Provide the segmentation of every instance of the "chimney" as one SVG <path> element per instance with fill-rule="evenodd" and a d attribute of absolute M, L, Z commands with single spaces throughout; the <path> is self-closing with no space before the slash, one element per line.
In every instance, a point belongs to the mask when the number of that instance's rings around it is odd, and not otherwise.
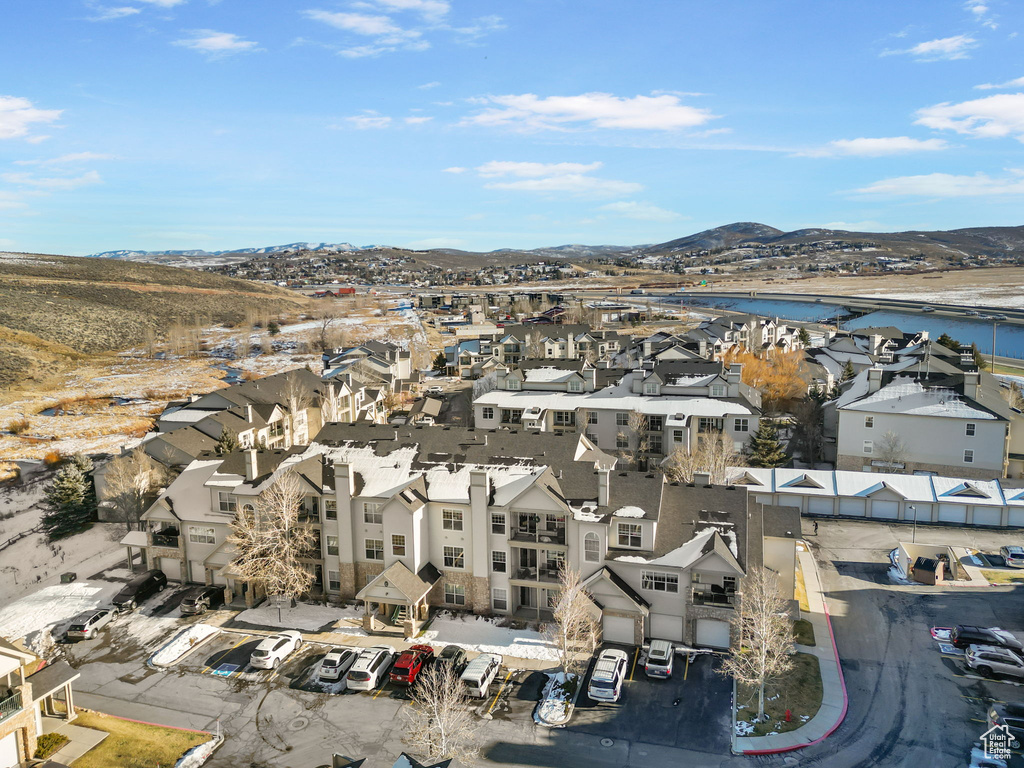
<path fill-rule="evenodd" d="M 258 474 L 257 449 L 253 448 L 244 451 L 245 459 L 245 479 L 250 482 L 254 481 Z"/>
<path fill-rule="evenodd" d="M 247 403 L 245 407 L 246 413 L 246 419 L 247 423 L 252 424 L 254 421 L 253 408 L 251 404 Z"/>
<path fill-rule="evenodd" d="M 870 368 L 868 371 L 868 392 L 869 394 L 877 392 L 881 388 L 882 378 L 882 370 L 879 368 Z"/>
<path fill-rule="evenodd" d="M 875 355 L 880 354 L 884 339 L 880 334 L 874 334 L 869 337 L 870 341 L 870 353 Z"/>
<path fill-rule="evenodd" d="M 981 373 L 977 371 L 964 373 L 964 396 L 975 401 L 979 400 L 981 396 L 980 385 Z"/>
<path fill-rule="evenodd" d="M 610 488 L 610 469 L 598 469 L 598 507 L 604 507 L 609 504 Z"/>
<path fill-rule="evenodd" d="M 740 363 L 731 363 L 728 368 L 726 376 L 729 386 L 741 384 L 742 371 L 743 365 Z"/>
<path fill-rule="evenodd" d="M 490 493 L 487 471 L 482 469 L 471 469 L 470 474 L 470 479 L 469 496 L 471 508 L 471 513 L 475 516 L 478 514 L 482 515 L 486 510 L 488 506 Z"/>
<path fill-rule="evenodd" d="M 694 472 L 693 479 L 694 485 L 701 487 L 711 487 L 711 473 L 707 472 Z"/>

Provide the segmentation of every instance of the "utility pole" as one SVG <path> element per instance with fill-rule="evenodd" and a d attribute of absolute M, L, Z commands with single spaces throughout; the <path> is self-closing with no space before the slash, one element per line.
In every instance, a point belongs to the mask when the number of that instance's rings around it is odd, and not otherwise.
<path fill-rule="evenodd" d="M 993 374 L 995 371 L 996 341 L 996 329 L 998 321 L 994 320 L 993 323 L 992 352 L 991 350 L 991 363 L 990 370 Z"/>

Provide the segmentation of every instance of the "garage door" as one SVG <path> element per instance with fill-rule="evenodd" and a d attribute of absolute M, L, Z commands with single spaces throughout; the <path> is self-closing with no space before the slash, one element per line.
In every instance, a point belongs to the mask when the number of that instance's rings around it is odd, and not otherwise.
<path fill-rule="evenodd" d="M 1024 527 L 1024 510 L 1020 509 L 1010 509 L 1009 511 L 1008 524 L 1011 526 Z"/>
<path fill-rule="evenodd" d="M 5 737 L 0 740 L 0 768 L 16 768 L 19 763 L 17 740 L 17 731 Z"/>
<path fill-rule="evenodd" d="M 897 519 L 899 512 L 899 502 L 893 501 L 876 501 L 871 501 L 871 517 L 878 518 Z"/>
<path fill-rule="evenodd" d="M 831 498 L 810 497 L 808 501 L 808 513 L 815 515 L 832 515 L 834 510 L 833 501 Z"/>
<path fill-rule="evenodd" d="M 967 509 L 966 505 L 946 504 L 939 504 L 939 522 L 959 523 L 964 524 L 966 520 Z"/>
<path fill-rule="evenodd" d="M 779 495 L 778 505 L 781 506 L 797 507 L 798 508 L 802 507 L 802 497 L 795 495 Z"/>
<path fill-rule="evenodd" d="M 206 569 L 203 561 L 190 561 L 190 580 L 195 583 L 202 584 L 206 584 Z"/>
<path fill-rule="evenodd" d="M 630 645 L 634 644 L 634 618 L 605 615 L 603 619 L 603 640 L 607 642 L 620 643 Z"/>
<path fill-rule="evenodd" d="M 168 580 L 181 582 L 181 561 L 175 558 L 161 557 L 157 567 L 164 572 Z"/>
<path fill-rule="evenodd" d="M 975 506 L 973 513 L 973 524 L 978 525 L 986 525 L 997 526 L 1001 524 L 1001 508 L 997 507 L 979 507 Z"/>
<path fill-rule="evenodd" d="M 660 639 L 678 642 L 682 642 L 683 638 L 683 620 L 681 616 L 677 616 L 662 614 L 656 614 L 652 613 L 650 616 L 650 637 L 653 639 Z"/>
<path fill-rule="evenodd" d="M 717 648 L 727 649 L 730 645 L 730 626 L 728 622 L 708 619 L 698 619 L 696 625 L 696 645 Z"/>
<path fill-rule="evenodd" d="M 846 516 L 865 516 L 865 503 L 863 499 L 841 498 L 840 503 L 839 514 Z"/>

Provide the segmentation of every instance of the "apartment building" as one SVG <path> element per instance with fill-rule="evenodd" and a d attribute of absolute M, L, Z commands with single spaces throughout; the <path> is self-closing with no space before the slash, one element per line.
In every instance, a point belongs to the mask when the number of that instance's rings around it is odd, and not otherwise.
<path fill-rule="evenodd" d="M 317 545 L 306 564 L 314 575 L 313 592 L 333 599 L 362 601 L 368 629 L 380 622 L 399 623 L 412 633 L 439 607 L 532 620 L 551 619 L 562 564 L 579 569 L 601 613 L 605 639 L 631 643 L 654 637 L 728 648 L 729 622 L 748 567 L 768 560 L 780 572 L 792 572 L 798 521 L 792 509 L 751 507 L 744 489 L 666 484 L 661 474 L 620 471 L 615 459 L 582 436 L 432 427 L 396 428 L 365 424 L 327 424 L 311 445 L 282 451 L 239 451 L 226 457 L 202 457 L 187 468 L 145 514 L 146 563 L 192 582 L 224 584 L 230 599 L 244 599 L 250 604 L 261 598 L 231 572 L 230 520 L 286 472 L 296 472 L 306 487 L 302 521 L 316 531 Z M 765 536 L 782 543 L 765 547 Z"/>

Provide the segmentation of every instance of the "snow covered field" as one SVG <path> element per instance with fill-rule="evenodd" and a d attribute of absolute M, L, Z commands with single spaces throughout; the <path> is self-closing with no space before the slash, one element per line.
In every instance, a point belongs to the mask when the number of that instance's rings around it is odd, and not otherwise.
<path fill-rule="evenodd" d="M 111 599 L 123 585 L 118 582 L 88 582 L 80 581 L 69 584 L 61 584 L 44 588 L 0 608 L 0 637 L 14 641 L 25 637 L 28 647 L 38 650 L 44 650 L 49 647 L 51 630 L 67 622 L 79 613 L 109 603 Z"/>
<path fill-rule="evenodd" d="M 236 616 L 236 621 L 253 625 L 305 631 L 309 632 L 324 631 L 343 632 L 343 628 L 332 628 L 334 623 L 344 619 L 362 619 L 363 611 L 359 608 L 345 608 L 309 603 L 298 603 L 294 608 L 286 607 L 279 610 L 270 600 L 257 607 L 243 611 Z"/>
<path fill-rule="evenodd" d="M 198 644 L 220 632 L 220 628 L 206 624 L 199 623 L 191 626 L 181 631 L 162 647 L 150 658 L 150 662 L 157 666 L 166 666 L 174 663 Z"/>
<path fill-rule="evenodd" d="M 455 643 L 468 650 L 526 659 L 557 661 L 557 654 L 551 642 L 541 633 L 531 630 L 520 630 L 498 626 L 494 620 L 477 616 L 455 616 L 442 612 L 431 623 L 429 629 L 416 638 L 405 638 L 409 642 L 425 642 L 439 646 Z"/>

